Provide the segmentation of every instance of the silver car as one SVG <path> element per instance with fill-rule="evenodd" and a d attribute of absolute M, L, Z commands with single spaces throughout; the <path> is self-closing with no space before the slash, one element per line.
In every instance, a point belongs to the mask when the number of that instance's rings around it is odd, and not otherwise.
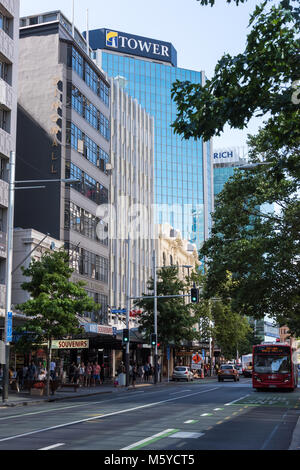
<path fill-rule="evenodd" d="M 184 380 L 188 382 L 191 381 L 193 381 L 194 376 L 190 368 L 191 367 L 183 366 L 176 366 L 174 369 L 172 376 L 172 380 L 175 381 Z"/>

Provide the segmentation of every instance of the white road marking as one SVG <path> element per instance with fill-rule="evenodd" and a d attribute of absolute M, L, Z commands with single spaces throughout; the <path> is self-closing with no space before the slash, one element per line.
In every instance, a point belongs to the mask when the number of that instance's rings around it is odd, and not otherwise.
<path fill-rule="evenodd" d="M 195 423 L 198 421 L 194 420 L 188 420 L 183 423 L 185 424 L 190 424 Z"/>
<path fill-rule="evenodd" d="M 161 432 L 144 439 L 124 448 L 120 449 L 123 450 L 130 450 L 136 447 L 146 443 L 154 439 L 158 438 L 174 431 L 177 431 L 173 429 L 167 429 Z"/>
<path fill-rule="evenodd" d="M 244 398 L 248 397 L 249 396 L 251 395 L 249 394 L 246 395 L 235 400 L 231 402 L 224 405 L 224 406 L 228 406 L 241 400 Z"/>
<path fill-rule="evenodd" d="M 169 436 L 170 438 L 185 439 L 196 439 L 203 436 L 204 434 L 205 433 L 200 433 L 182 432 L 178 432 Z"/>
<path fill-rule="evenodd" d="M 64 443 L 57 443 L 59 444 L 55 444 L 44 448 L 38 449 L 41 450 L 48 450 L 59 447 L 65 445 Z"/>
<path fill-rule="evenodd" d="M 154 406 L 165 403 L 182 399 L 188 397 L 210 392 L 219 389 L 219 387 L 214 387 L 214 388 L 197 392 L 179 397 L 173 398 L 140 406 L 106 414 L 101 417 L 101 419 L 133 411 Z M 0 439 L 0 442 L 2 442 L 39 433 L 61 428 L 86 422 L 94 420 L 99 418 L 92 417 L 94 418 L 87 418 L 75 421 L 54 426 L 37 430 L 22 434 Z"/>

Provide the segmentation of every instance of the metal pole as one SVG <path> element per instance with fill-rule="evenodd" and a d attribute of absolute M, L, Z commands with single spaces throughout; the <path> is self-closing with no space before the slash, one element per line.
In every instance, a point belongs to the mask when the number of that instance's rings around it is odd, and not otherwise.
<path fill-rule="evenodd" d="M 129 365 L 130 343 L 130 337 L 129 322 L 130 306 L 130 302 L 131 280 L 131 269 L 130 262 L 131 264 L 130 241 L 130 236 L 128 232 L 128 237 L 127 244 L 128 242 L 127 267 L 127 298 L 126 319 L 126 327 L 129 331 L 129 340 L 127 344 L 126 342 L 125 364 L 126 374 L 126 385 L 128 388 L 129 384 Z"/>
<path fill-rule="evenodd" d="M 158 380 L 158 375 L 157 364 L 158 354 L 157 343 L 158 339 L 157 332 L 157 280 L 156 261 L 155 250 L 153 253 L 153 260 L 154 280 L 154 332 L 156 336 L 155 352 L 154 359 L 154 383 L 157 384 Z"/>
<path fill-rule="evenodd" d="M 8 313 L 11 312 L 11 307 L 12 269 L 13 240 L 14 212 L 15 179 L 15 152 L 10 152 L 9 169 L 9 200 L 8 211 L 7 234 L 7 250 L 6 273 L 6 282 L 5 325 L 4 337 L 5 349 L 5 362 L 3 370 L 3 402 L 7 402 L 8 398 L 9 376 L 9 372 L 10 344 L 8 340 Z"/>

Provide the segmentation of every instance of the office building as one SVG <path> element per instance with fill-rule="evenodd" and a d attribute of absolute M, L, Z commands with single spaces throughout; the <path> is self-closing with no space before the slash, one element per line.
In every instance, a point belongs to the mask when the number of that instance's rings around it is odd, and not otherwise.
<path fill-rule="evenodd" d="M 153 236 L 153 196 L 154 172 L 153 168 L 154 158 L 154 122 L 153 117 L 146 113 L 137 101 L 125 93 L 122 82 L 117 79 L 110 79 L 111 89 L 111 183 L 111 210 L 109 227 L 110 253 L 111 268 L 110 273 L 110 302 L 111 312 L 117 309 L 121 310 L 127 307 L 128 278 L 128 246 L 127 239 L 130 234 L 130 293 L 132 297 L 141 295 L 147 291 L 147 283 L 152 274 L 154 241 Z M 111 314 L 111 323 L 119 329 L 124 328 L 125 316 Z M 130 327 L 137 327 L 137 320 L 131 315 L 130 320 Z"/>
<path fill-rule="evenodd" d="M 211 155 L 211 142 L 196 141 L 192 139 L 185 141 L 181 136 L 175 135 L 171 125 L 176 118 L 176 106 L 171 97 L 172 84 L 177 80 L 189 80 L 195 83 L 205 83 L 205 73 L 185 69 L 177 67 L 177 53 L 172 44 L 165 42 L 106 29 L 98 29 L 89 32 L 90 45 L 94 51 L 94 57 L 96 62 L 109 76 L 123 81 L 127 93 L 138 101 L 145 110 L 154 117 L 155 130 L 154 185 L 155 222 L 159 224 L 167 223 L 179 230 L 184 238 L 200 247 L 204 240 L 208 238 L 211 222 L 211 213 L 213 209 L 213 175 Z"/>
<path fill-rule="evenodd" d="M 4 325 L 6 286 L 7 235 L 8 199 L 8 165 L 11 152 L 15 152 L 16 148 L 17 97 L 18 67 L 19 18 L 19 0 L 2 0 L 0 3 L 0 319 L 0 329 Z"/>
<path fill-rule="evenodd" d="M 107 238 L 99 239 L 96 228 L 100 225 L 107 231 L 107 227 L 97 215 L 98 205 L 109 203 L 109 178 L 106 167 L 110 157 L 110 86 L 104 75 L 90 57 L 91 50 L 83 37 L 61 12 L 57 11 L 20 19 L 20 46 L 16 180 L 61 180 L 57 182 L 45 183 L 46 189 L 18 191 L 16 197 L 15 227 L 32 228 L 63 242 L 70 255 L 70 263 L 74 270 L 72 280 L 85 281 L 87 293 L 101 306 L 101 310 L 88 314 L 95 323 L 107 324 L 107 310 L 109 291 L 109 251 Z M 73 183 L 69 184 L 62 180 L 71 178 Z"/>

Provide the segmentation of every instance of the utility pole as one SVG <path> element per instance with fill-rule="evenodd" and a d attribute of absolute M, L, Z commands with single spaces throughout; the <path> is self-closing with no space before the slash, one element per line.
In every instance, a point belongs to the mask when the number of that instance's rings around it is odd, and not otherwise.
<path fill-rule="evenodd" d="M 128 232 L 127 249 L 127 298 L 126 319 L 126 329 L 128 329 L 129 333 L 129 340 L 126 344 L 125 360 L 126 380 L 126 385 L 128 388 L 129 384 L 129 357 L 130 351 L 129 353 L 130 345 L 130 334 L 129 323 L 130 307 L 130 303 L 131 281 L 131 260 L 130 239 L 130 235 Z"/>
<path fill-rule="evenodd" d="M 154 279 L 154 333 L 156 336 L 155 350 L 154 359 L 154 383 L 157 384 L 158 380 L 158 353 L 157 344 L 158 340 L 157 329 L 157 275 L 156 260 L 155 249 L 153 252 L 153 259 Z"/>
<path fill-rule="evenodd" d="M 15 152 L 10 152 L 9 169 L 9 200 L 8 211 L 7 234 L 7 251 L 6 274 L 6 291 L 5 314 L 5 329 L 4 333 L 5 355 L 5 362 L 3 370 L 3 402 L 8 402 L 9 373 L 10 342 L 11 340 L 8 336 L 9 315 L 11 315 L 11 298 L 12 276 L 12 266 L 13 244 L 14 213 L 15 182 Z"/>

